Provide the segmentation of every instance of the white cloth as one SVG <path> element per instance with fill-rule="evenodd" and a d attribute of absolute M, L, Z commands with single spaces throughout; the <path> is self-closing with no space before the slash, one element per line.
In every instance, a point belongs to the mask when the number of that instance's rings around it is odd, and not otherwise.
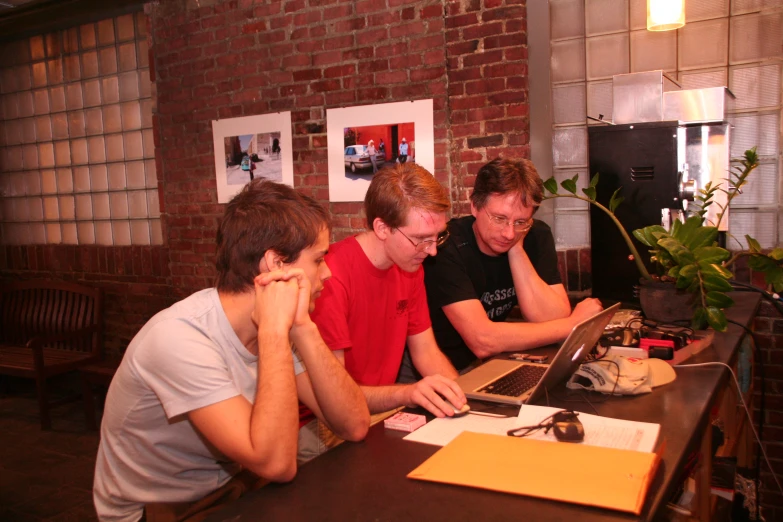
<path fill-rule="evenodd" d="M 215 289 L 207 289 L 196 293 L 155 315 L 134 337 L 110 386 L 104 410 L 93 491 L 96 510 L 100 520 L 115 521 L 135 521 L 140 518 L 144 504 L 155 502 L 184 502 L 199 499 L 226 483 L 240 468 L 208 447 L 187 418 L 186 413 L 239 395 L 254 403 L 257 386 L 257 358 L 244 347 L 230 325 Z M 298 375 L 305 367 L 294 350 L 294 370 Z"/>
<path fill-rule="evenodd" d="M 585 389 L 610 394 L 614 390 L 614 395 L 633 395 L 651 392 L 653 387 L 663 385 L 675 380 L 676 374 L 673 368 L 665 361 L 658 359 L 641 359 L 609 355 L 602 359 L 581 365 L 567 383 L 567 387 L 573 389 Z"/>

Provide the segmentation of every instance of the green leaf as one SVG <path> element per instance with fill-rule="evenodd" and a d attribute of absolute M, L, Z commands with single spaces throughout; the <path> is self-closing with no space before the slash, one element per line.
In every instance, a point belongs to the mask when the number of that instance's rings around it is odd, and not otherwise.
<path fill-rule="evenodd" d="M 552 194 L 557 194 L 558 191 L 556 179 L 553 177 L 551 177 L 545 181 L 543 183 L 546 190 Z"/>
<path fill-rule="evenodd" d="M 561 181 L 561 186 L 567 191 L 573 194 L 576 194 L 576 183 L 574 179 L 567 179 L 562 182 Z"/>
<path fill-rule="evenodd" d="M 681 267 L 677 266 L 670 268 L 667 274 L 668 276 L 674 279 L 675 279 L 679 276 Z"/>
<path fill-rule="evenodd" d="M 591 186 L 581 190 L 592 202 L 596 199 L 596 188 L 592 186 Z"/>
<path fill-rule="evenodd" d="M 708 306 L 706 311 L 707 315 L 707 321 L 710 327 L 717 331 L 722 332 L 726 330 L 727 326 L 727 321 L 725 315 L 721 309 L 712 306 Z"/>
<path fill-rule="evenodd" d="M 690 288 L 696 280 L 696 279 L 692 277 L 688 278 L 689 277 L 683 277 L 682 274 L 677 279 L 675 285 L 677 289 L 683 289 Z"/>
<path fill-rule="evenodd" d="M 610 199 L 609 207 L 611 212 L 614 213 L 615 209 L 623 202 L 625 198 L 623 196 L 619 196 L 619 192 L 621 191 L 622 187 L 618 187 L 613 194 Z"/>
<path fill-rule="evenodd" d="M 750 252 L 761 252 L 761 247 L 758 241 L 746 234 L 745 237 L 749 247 Z"/>
<path fill-rule="evenodd" d="M 645 229 L 637 229 L 632 232 L 632 234 L 638 241 L 646 246 L 651 247 L 653 247 L 653 243 L 650 243 L 648 239 L 646 238 L 645 233 Z"/>
<path fill-rule="evenodd" d="M 718 231 L 716 227 L 708 226 L 701 226 L 698 228 L 689 232 L 687 237 L 682 240 L 685 246 L 691 250 L 697 249 L 698 248 L 711 246 L 714 244 L 718 234 Z M 694 220 L 700 221 L 700 218 L 694 217 Z"/>
<path fill-rule="evenodd" d="M 672 224 L 669 233 L 672 237 L 679 237 L 679 231 L 682 226 L 682 222 L 678 220 L 675 220 Z"/>
<path fill-rule="evenodd" d="M 589 185 L 591 187 L 596 187 L 598 183 L 599 179 L 599 173 L 595 173 L 595 174 L 591 179 Z"/>
<path fill-rule="evenodd" d="M 688 264 L 680 268 L 679 275 L 682 277 L 693 278 L 698 274 L 699 268 L 697 264 Z"/>
<path fill-rule="evenodd" d="M 779 267 L 776 261 L 767 256 L 763 254 L 754 254 L 748 259 L 748 263 L 749 267 L 756 271 L 765 272 L 769 272 Z"/>
<path fill-rule="evenodd" d="M 706 309 L 702 307 L 695 308 L 694 314 L 692 318 L 691 327 L 696 330 L 701 330 L 706 328 L 707 322 L 707 313 Z"/>
<path fill-rule="evenodd" d="M 732 278 L 733 274 L 727 269 L 721 265 L 705 263 L 699 263 L 699 266 L 703 275 L 716 275 L 728 280 Z"/>
<path fill-rule="evenodd" d="M 732 286 L 727 280 L 720 276 L 712 274 L 705 274 L 702 278 L 704 288 L 708 291 L 728 292 L 732 290 Z"/>
<path fill-rule="evenodd" d="M 681 265 L 692 264 L 690 263 L 696 262 L 692 252 L 685 247 L 681 242 L 674 238 L 663 238 L 658 241 L 658 245 L 668 251 L 677 263 Z"/>
<path fill-rule="evenodd" d="M 720 247 L 700 247 L 693 250 L 693 252 L 697 260 L 701 263 L 715 264 L 720 263 L 726 260 L 730 257 L 730 252 L 727 250 Z"/>
<path fill-rule="evenodd" d="M 727 308 L 733 305 L 734 301 L 728 296 L 725 293 L 713 291 L 706 294 L 706 301 L 708 305 L 716 307 L 722 309 Z"/>
<path fill-rule="evenodd" d="M 783 248 L 776 248 L 774 249 L 767 255 L 771 258 L 777 261 L 779 261 L 783 260 Z"/>

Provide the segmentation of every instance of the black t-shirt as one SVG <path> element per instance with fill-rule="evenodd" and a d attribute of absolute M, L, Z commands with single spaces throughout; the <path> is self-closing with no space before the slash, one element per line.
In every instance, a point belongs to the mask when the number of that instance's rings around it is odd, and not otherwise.
<path fill-rule="evenodd" d="M 434 257 L 429 257 L 425 262 L 425 284 L 433 330 L 439 347 L 450 360 L 457 370 L 462 370 L 476 359 L 444 313 L 442 307 L 457 302 L 473 299 L 480 300 L 490 320 L 497 322 L 504 321 L 514 306 L 518 304 L 507 254 L 491 256 L 482 253 L 479 249 L 473 229 L 474 216 L 451 219 L 448 225 L 451 236 Z M 557 264 L 557 255 L 551 230 L 546 223 L 536 220 L 524 240 L 523 247 L 540 277 L 549 285 L 562 283 Z"/>

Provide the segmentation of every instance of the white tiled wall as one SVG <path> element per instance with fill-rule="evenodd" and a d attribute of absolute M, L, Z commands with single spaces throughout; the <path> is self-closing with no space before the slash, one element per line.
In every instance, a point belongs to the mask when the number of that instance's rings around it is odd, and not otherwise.
<path fill-rule="evenodd" d="M 780 240 L 781 206 L 780 184 L 783 52 L 783 3 L 778 0 L 689 0 L 686 4 L 686 25 L 680 30 L 656 33 L 646 31 L 646 0 L 549 0 L 550 10 L 552 103 L 553 111 L 553 159 L 556 180 L 560 181 L 579 173 L 581 186 L 587 183 L 587 124 L 586 115 L 612 120 L 612 74 L 662 69 L 678 79 L 684 89 L 720 86 L 728 86 L 736 96 L 736 107 L 728 119 L 734 124 L 731 157 L 740 156 L 748 147 L 757 146 L 762 163 L 741 196 L 734 200 L 729 232 L 738 239 L 731 247 L 745 247 L 744 234 L 751 234 L 765 247 L 776 246 Z M 589 211 L 584 205 L 567 204 L 563 199 L 556 201 L 554 227 L 558 249 L 589 246 Z"/>
<path fill-rule="evenodd" d="M 53 243 L 119 245 L 162 243 L 152 129 L 152 98 L 145 19 L 141 13 L 126 15 L 0 46 L 0 243 L 11 244 Z"/>

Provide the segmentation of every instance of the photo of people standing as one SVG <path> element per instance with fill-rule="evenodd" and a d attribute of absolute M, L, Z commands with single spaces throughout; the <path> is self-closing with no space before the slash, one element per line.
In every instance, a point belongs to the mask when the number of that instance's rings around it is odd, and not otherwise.
<path fill-rule="evenodd" d="M 282 170 L 280 136 L 279 132 L 252 134 L 225 137 L 224 142 L 226 165 L 226 179 L 228 185 L 243 185 L 258 177 L 278 182 L 282 181 Z"/>
<path fill-rule="evenodd" d="M 373 176 L 386 165 L 393 163 L 415 162 L 415 127 L 413 122 L 355 127 L 345 127 L 343 132 L 344 140 L 344 154 L 345 176 L 351 179 L 367 179 Z M 388 141 L 389 147 L 385 146 Z"/>

